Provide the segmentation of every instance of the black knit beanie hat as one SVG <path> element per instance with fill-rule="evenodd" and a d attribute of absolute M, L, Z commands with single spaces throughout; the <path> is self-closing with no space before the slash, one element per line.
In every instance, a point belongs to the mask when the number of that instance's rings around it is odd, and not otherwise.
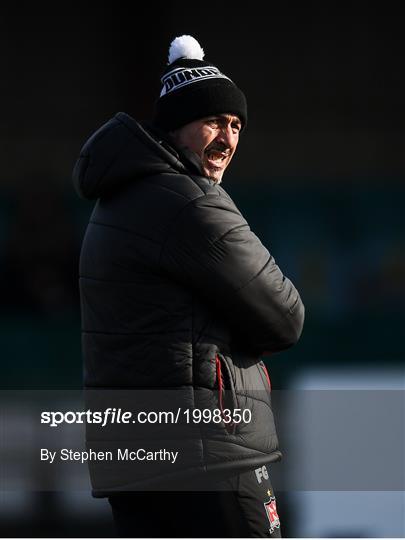
<path fill-rule="evenodd" d="M 232 114 L 238 116 L 242 124 L 242 130 L 247 124 L 247 105 L 245 96 L 232 80 L 222 73 L 211 63 L 203 60 L 204 52 L 197 40 L 191 36 L 184 35 L 173 40 L 169 50 L 168 65 L 161 79 L 162 87 L 160 98 L 156 101 L 154 123 L 166 131 L 172 131 L 198 119 L 218 114 Z"/>

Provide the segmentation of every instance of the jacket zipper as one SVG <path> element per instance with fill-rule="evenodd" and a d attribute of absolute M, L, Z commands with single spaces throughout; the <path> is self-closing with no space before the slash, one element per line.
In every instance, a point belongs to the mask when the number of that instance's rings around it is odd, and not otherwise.
<path fill-rule="evenodd" d="M 219 358 L 217 354 L 216 357 L 216 370 L 218 385 L 218 396 L 219 406 L 221 411 L 221 415 L 223 415 L 223 397 L 224 385 L 222 376 L 222 372 L 221 363 Z"/>
<path fill-rule="evenodd" d="M 225 422 L 224 408 L 223 399 L 223 395 L 225 390 L 224 381 L 222 375 L 222 370 L 221 361 L 217 353 L 216 357 L 216 370 L 218 385 L 218 399 L 221 416 L 224 421 L 225 428 L 228 433 L 234 433 L 235 426 L 233 422 Z"/>
<path fill-rule="evenodd" d="M 269 387 L 270 392 L 272 388 L 271 384 L 271 380 L 266 366 L 262 360 L 260 364 L 268 382 L 269 386 Z"/>

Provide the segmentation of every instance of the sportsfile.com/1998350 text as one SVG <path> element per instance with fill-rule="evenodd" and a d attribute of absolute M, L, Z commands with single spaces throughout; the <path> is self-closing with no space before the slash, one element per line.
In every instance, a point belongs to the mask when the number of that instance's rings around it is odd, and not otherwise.
<path fill-rule="evenodd" d="M 124 411 L 120 408 L 111 407 L 101 411 L 42 411 L 41 414 L 41 424 L 46 424 L 52 427 L 57 427 L 62 424 L 98 424 L 102 427 L 112 424 L 178 424 L 182 423 L 187 424 L 211 423 L 218 424 L 222 423 L 227 424 L 238 424 L 242 423 L 247 424 L 252 421 L 252 413 L 250 409 L 242 409 L 238 408 L 232 409 L 185 409 L 179 408 L 173 411 L 139 411 L 135 413 L 131 411 Z"/>

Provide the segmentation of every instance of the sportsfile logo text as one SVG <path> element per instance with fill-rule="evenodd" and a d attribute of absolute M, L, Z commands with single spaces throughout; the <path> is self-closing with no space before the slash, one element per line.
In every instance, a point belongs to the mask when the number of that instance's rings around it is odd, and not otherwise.
<path fill-rule="evenodd" d="M 111 407 L 101 411 L 94 411 L 90 410 L 84 411 L 41 411 L 41 424 L 46 424 L 52 427 L 57 427 L 63 424 L 97 424 L 101 427 L 113 424 L 176 424 L 181 423 L 188 424 L 211 423 L 218 424 L 222 423 L 235 425 L 242 423 L 247 424 L 252 421 L 252 414 L 250 409 L 187 409 L 179 408 L 173 411 L 139 411 L 136 413 L 129 411 L 124 411 L 120 408 Z"/>

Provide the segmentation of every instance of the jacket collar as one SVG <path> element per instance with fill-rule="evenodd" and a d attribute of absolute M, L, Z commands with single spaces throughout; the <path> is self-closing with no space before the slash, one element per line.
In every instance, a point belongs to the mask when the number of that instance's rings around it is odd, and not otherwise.
<path fill-rule="evenodd" d="M 186 148 L 180 148 L 176 143 L 174 139 L 170 134 L 151 124 L 143 122 L 142 127 L 147 130 L 150 135 L 164 148 L 176 157 L 186 168 L 190 173 L 204 176 L 201 160 L 195 153 Z"/>

